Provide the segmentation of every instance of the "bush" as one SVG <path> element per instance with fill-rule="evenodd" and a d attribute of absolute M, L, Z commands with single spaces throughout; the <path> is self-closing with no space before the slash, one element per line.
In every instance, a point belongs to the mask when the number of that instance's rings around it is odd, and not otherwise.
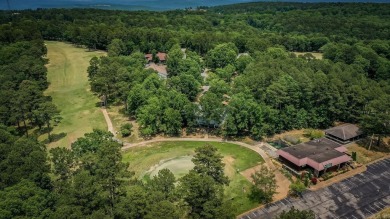
<path fill-rule="evenodd" d="M 333 177 L 330 172 L 328 172 L 324 174 L 323 173 L 322 178 L 325 180 L 327 180 Z"/>
<path fill-rule="evenodd" d="M 311 139 L 311 140 L 321 138 L 325 136 L 323 135 L 325 135 L 323 131 L 320 130 L 308 129 L 304 131 L 304 136 L 305 136 Z"/>
<path fill-rule="evenodd" d="M 126 137 L 131 135 L 131 131 L 127 129 L 122 129 L 121 132 L 122 137 Z"/>
<path fill-rule="evenodd" d="M 300 210 L 294 208 L 294 205 L 288 212 L 284 211 L 278 216 L 274 219 L 315 219 L 315 213 L 311 210 L 304 210 L 300 211 Z"/>
<path fill-rule="evenodd" d="M 131 135 L 132 124 L 131 123 L 127 123 L 121 126 L 121 133 L 122 137 L 126 137 Z"/>
<path fill-rule="evenodd" d="M 318 179 L 314 177 L 312 178 L 311 179 L 312 184 L 316 185 L 318 183 Z"/>
<path fill-rule="evenodd" d="M 284 140 L 288 142 L 291 144 L 295 145 L 301 143 L 301 140 L 299 138 L 292 136 L 287 135 L 283 137 L 283 141 Z"/>
<path fill-rule="evenodd" d="M 301 182 L 303 181 L 298 180 L 297 181 L 291 184 L 290 187 L 290 194 L 296 196 L 301 195 L 302 192 L 306 190 L 306 186 Z"/>

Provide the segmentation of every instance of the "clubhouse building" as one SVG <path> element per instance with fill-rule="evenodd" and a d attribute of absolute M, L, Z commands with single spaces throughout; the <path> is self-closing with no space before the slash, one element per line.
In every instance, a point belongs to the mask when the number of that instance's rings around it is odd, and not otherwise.
<path fill-rule="evenodd" d="M 340 126 L 335 127 L 325 130 L 325 137 L 296 145 L 294 146 L 283 148 L 277 151 L 280 160 L 288 167 L 298 171 L 308 168 L 312 169 L 317 177 L 329 170 L 336 170 L 345 165 L 351 158 L 346 152 L 348 151 L 344 145 L 361 137 L 362 133 L 356 125 L 350 124 L 345 124 Z"/>

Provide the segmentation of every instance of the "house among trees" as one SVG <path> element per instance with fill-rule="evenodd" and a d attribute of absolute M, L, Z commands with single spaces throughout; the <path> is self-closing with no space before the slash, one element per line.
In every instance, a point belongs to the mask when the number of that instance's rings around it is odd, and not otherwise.
<path fill-rule="evenodd" d="M 358 139 L 362 134 L 361 130 L 356 125 L 350 124 L 345 124 L 340 126 L 335 127 L 325 130 L 326 136 L 322 138 L 299 144 L 294 146 L 283 148 L 277 151 L 280 160 L 287 166 L 298 171 L 305 169 L 311 169 L 317 177 L 330 170 L 336 170 L 345 165 L 351 158 L 346 152 L 347 150 L 344 144 Z"/>
<path fill-rule="evenodd" d="M 145 54 L 145 56 L 144 56 L 147 61 L 147 63 L 153 62 L 153 54 Z"/>
<path fill-rule="evenodd" d="M 158 59 L 161 63 L 165 63 L 166 61 L 166 55 L 167 57 L 166 53 L 160 52 L 159 51 L 156 55 Z"/>
<path fill-rule="evenodd" d="M 148 64 L 152 62 L 159 63 L 165 63 L 166 61 L 166 55 L 167 57 L 166 53 L 162 52 L 159 52 L 156 54 L 149 53 L 144 55 L 146 56 L 144 56 L 147 61 Z"/>

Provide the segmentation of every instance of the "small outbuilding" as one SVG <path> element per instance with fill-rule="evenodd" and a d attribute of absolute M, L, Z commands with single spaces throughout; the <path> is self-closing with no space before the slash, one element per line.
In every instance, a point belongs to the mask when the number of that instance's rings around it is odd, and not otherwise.
<path fill-rule="evenodd" d="M 361 137 L 363 133 L 359 127 L 353 124 L 352 124 L 347 123 L 342 125 L 327 129 L 325 132 L 326 137 L 342 144 L 346 144 L 356 140 L 360 138 Z"/>

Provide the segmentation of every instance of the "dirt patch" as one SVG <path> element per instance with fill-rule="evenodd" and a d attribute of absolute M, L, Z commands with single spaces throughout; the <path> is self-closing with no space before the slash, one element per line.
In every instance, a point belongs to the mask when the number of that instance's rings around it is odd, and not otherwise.
<path fill-rule="evenodd" d="M 364 164 L 377 160 L 386 156 L 389 153 L 374 151 L 376 150 L 369 150 L 361 146 L 356 143 L 350 143 L 352 144 L 348 144 L 347 147 L 349 153 L 356 152 L 357 152 L 357 162 Z"/>
<path fill-rule="evenodd" d="M 252 182 L 251 174 L 252 175 L 253 174 L 261 168 L 261 166 L 265 165 L 263 163 L 262 165 L 258 165 L 254 167 L 250 168 L 240 172 L 240 174 L 244 176 L 248 181 Z"/>
<path fill-rule="evenodd" d="M 166 65 L 152 63 L 151 62 L 147 68 L 153 69 L 154 70 L 158 72 L 163 74 L 167 74 Z"/>
<path fill-rule="evenodd" d="M 152 177 L 158 174 L 159 171 L 163 169 L 168 169 L 174 174 L 176 178 L 179 178 L 183 176 L 189 172 L 194 166 L 193 162 L 192 161 L 193 156 L 183 156 L 181 157 L 177 157 L 165 160 L 162 160 L 157 164 L 153 166 L 146 172 L 142 175 L 149 175 Z"/>
<path fill-rule="evenodd" d="M 288 179 L 288 178 L 283 175 L 278 169 L 276 172 L 275 170 L 275 175 L 277 186 L 278 186 L 276 190 L 277 193 L 273 196 L 273 200 L 275 201 L 280 200 L 284 198 L 288 195 L 289 189 L 289 187 L 291 183 Z"/>
<path fill-rule="evenodd" d="M 224 171 L 226 175 L 230 178 L 234 177 L 236 171 L 233 164 L 234 164 L 235 159 L 231 156 L 225 156 L 222 161 L 225 165 Z"/>
<path fill-rule="evenodd" d="M 291 183 L 279 170 L 277 170 L 273 173 L 275 173 L 275 177 L 277 186 L 276 192 L 277 192 L 273 197 L 273 201 L 276 201 L 284 198 L 288 195 L 289 189 L 289 187 Z M 262 165 L 259 165 L 241 172 L 241 176 L 242 175 L 251 182 L 252 180 L 251 175 L 261 168 Z"/>

